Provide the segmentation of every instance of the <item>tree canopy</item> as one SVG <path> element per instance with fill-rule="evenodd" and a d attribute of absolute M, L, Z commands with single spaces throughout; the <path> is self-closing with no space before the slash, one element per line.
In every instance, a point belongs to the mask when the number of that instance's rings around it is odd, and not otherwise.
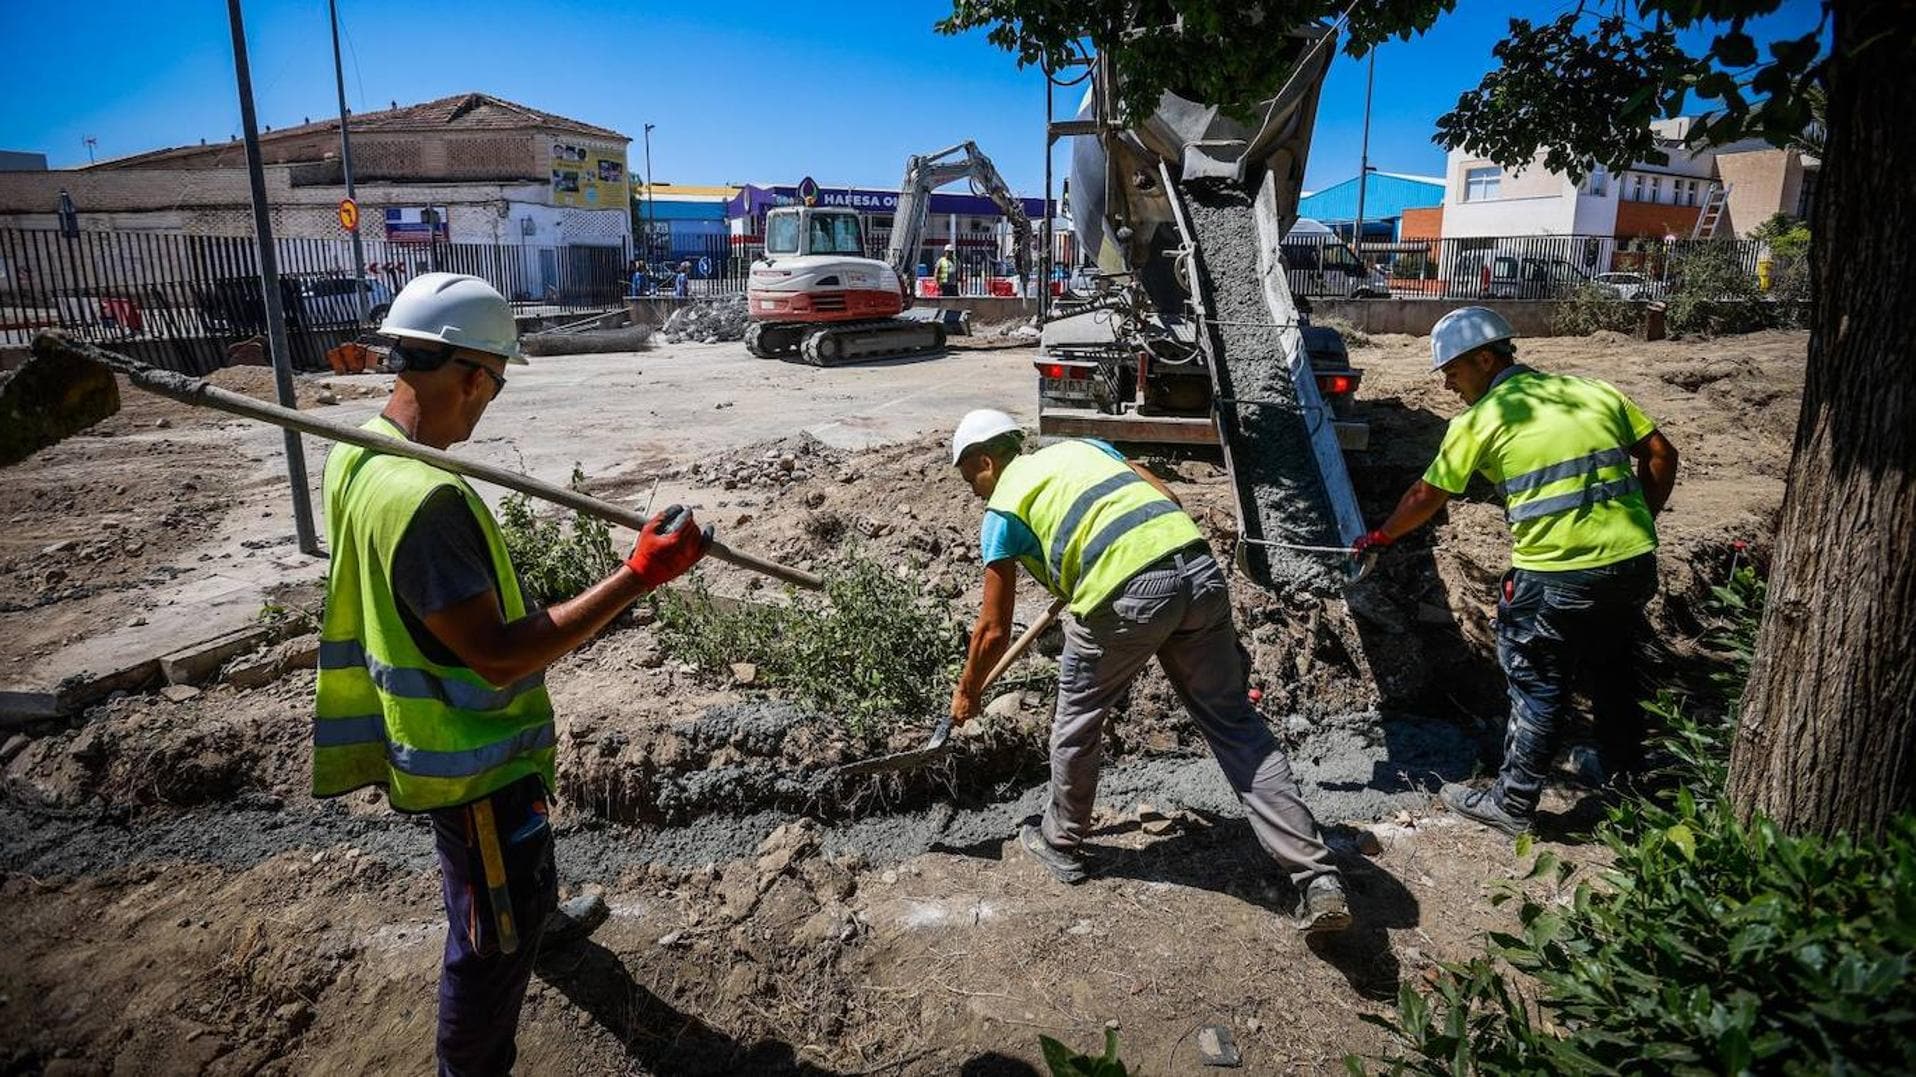
<path fill-rule="evenodd" d="M 1783 145 L 1812 127 L 1812 105 L 1822 73 L 1828 5 L 1822 23 L 1807 35 L 1758 43 L 1747 30 L 1750 21 L 1777 10 L 1781 0 L 1637 0 L 1633 3 L 1584 4 L 1546 23 L 1512 17 L 1507 38 L 1493 50 L 1498 65 L 1437 121 L 1436 141 L 1518 169 L 1544 152 L 1547 167 L 1579 178 L 1594 162 L 1617 170 L 1637 161 L 1663 159 L 1649 121 L 1690 108 L 1705 114 L 1691 141 L 1720 144 L 1755 136 Z M 952 14 L 937 26 L 948 35 L 984 28 L 989 41 L 1015 54 L 1019 64 L 1061 71 L 1094 49 L 1113 66 L 1119 105 L 1127 115 L 1147 115 L 1166 90 L 1242 113 L 1279 90 L 1311 41 L 1325 28 L 1337 27 L 1345 53 L 1359 57 L 1388 38 L 1410 39 L 1454 8 L 1455 0 L 1387 0 L 1347 6 L 1325 0 L 953 0 Z M 1715 32 L 1709 47 L 1699 53 L 1684 50 L 1681 36 L 1699 29 Z"/>

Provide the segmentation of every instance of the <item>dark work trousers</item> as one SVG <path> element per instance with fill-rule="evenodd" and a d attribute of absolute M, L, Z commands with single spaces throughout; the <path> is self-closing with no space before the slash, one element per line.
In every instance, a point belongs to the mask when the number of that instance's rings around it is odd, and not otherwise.
<path fill-rule="evenodd" d="M 1647 554 L 1600 568 L 1551 572 L 1512 569 L 1505 578 L 1497 615 L 1498 652 L 1511 703 L 1503 761 L 1495 788 L 1499 805 L 1512 814 L 1526 817 L 1535 811 L 1547 772 L 1565 737 L 1571 691 L 1581 683 L 1592 704 L 1594 728 L 1603 765 L 1613 779 L 1633 772 L 1641 761 L 1646 724 L 1640 704 L 1645 692 L 1640 652 L 1650 637 L 1644 609 L 1658 587 L 1655 554 Z"/>
<path fill-rule="evenodd" d="M 515 1035 L 522 1003 L 547 918 L 557 905 L 557 877 L 543 781 L 531 775 L 490 795 L 519 945 L 513 954 L 502 954 L 471 805 L 431 811 L 449 926 L 439 987 L 437 1043 L 439 1073 L 445 1077 L 510 1073 L 516 1057 Z"/>

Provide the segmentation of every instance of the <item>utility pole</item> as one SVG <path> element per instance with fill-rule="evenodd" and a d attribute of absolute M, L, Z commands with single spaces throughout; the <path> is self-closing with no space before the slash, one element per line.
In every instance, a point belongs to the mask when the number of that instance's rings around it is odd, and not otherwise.
<path fill-rule="evenodd" d="M 1361 251 L 1366 194 L 1370 169 L 1368 162 L 1368 138 L 1371 112 L 1376 50 L 1374 45 L 1369 53 L 1363 129 L 1360 157 L 1359 187 L 1357 194 L 1356 217 L 1353 228 L 1352 249 L 1361 264 L 1363 258 Z"/>
<path fill-rule="evenodd" d="M 336 0 L 328 0 L 340 124 L 340 147 L 344 186 L 346 198 L 357 203 L 348 125 L 349 117 L 344 90 Z M 355 226 L 350 235 L 355 269 L 355 309 L 362 326 L 369 316 L 364 252 L 360 228 Z"/>
<path fill-rule="evenodd" d="M 645 253 L 644 260 L 649 278 L 653 254 L 653 241 L 655 225 L 653 206 L 653 178 L 649 147 L 650 135 L 656 124 L 646 123 L 643 128 L 645 175 Z"/>
<path fill-rule="evenodd" d="M 257 254 L 278 403 L 285 407 L 296 408 L 292 369 L 266 190 L 240 0 L 227 0 L 256 235 Z M 298 548 L 308 555 L 320 554 L 315 530 L 302 443 L 296 431 L 284 430 L 284 443 Z"/>
<path fill-rule="evenodd" d="M 95 148 L 97 144 L 97 137 L 88 135 L 83 137 L 83 141 L 86 146 L 89 157 L 89 165 L 95 163 Z"/>

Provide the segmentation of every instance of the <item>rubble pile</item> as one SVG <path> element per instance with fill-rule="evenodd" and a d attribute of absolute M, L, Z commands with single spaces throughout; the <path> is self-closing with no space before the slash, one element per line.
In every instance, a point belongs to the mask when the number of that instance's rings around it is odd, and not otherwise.
<path fill-rule="evenodd" d="M 801 434 L 765 446 L 694 463 L 674 476 L 717 485 L 726 490 L 755 487 L 780 488 L 815 478 L 849 483 L 859 477 L 847 454 L 832 448 L 808 434 Z"/>
<path fill-rule="evenodd" d="M 662 330 L 665 339 L 673 343 L 686 342 L 713 343 L 742 340 L 749 320 L 746 297 L 741 293 L 720 298 L 694 301 L 676 310 L 667 320 Z"/>

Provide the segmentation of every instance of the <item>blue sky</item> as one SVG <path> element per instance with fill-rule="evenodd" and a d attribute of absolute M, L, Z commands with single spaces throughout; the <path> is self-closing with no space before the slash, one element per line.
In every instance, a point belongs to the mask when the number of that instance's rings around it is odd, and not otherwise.
<path fill-rule="evenodd" d="M 659 180 L 686 183 L 790 181 L 808 173 L 828 185 L 894 186 L 907 155 L 974 138 L 1016 189 L 1035 194 L 1042 186 L 1043 80 L 977 35 L 946 39 L 929 28 L 949 7 L 938 0 L 827 3 L 533 4 L 495 0 L 340 0 L 349 104 L 363 111 L 476 89 L 633 135 L 632 167 L 639 171 L 641 126 L 651 121 L 653 169 Z M 0 0 L 0 39 L 13 43 L 0 74 L 0 148 L 45 152 L 55 167 L 86 163 L 88 135 L 102 158 L 199 141 L 224 141 L 240 129 L 224 5 L 207 0 L 98 0 L 72 5 Z M 1463 1 L 1424 38 L 1384 44 L 1378 54 L 1371 137 L 1372 164 L 1389 171 L 1441 174 L 1444 154 L 1429 141 L 1433 120 L 1481 77 L 1511 14 L 1546 20 L 1567 4 Z M 336 109 L 324 0 L 252 0 L 244 6 L 260 122 L 280 128 Z M 1319 188 L 1355 175 L 1359 161 L 1365 66 L 1340 54 L 1324 88 L 1306 186 Z M 1818 19 L 1814 0 L 1789 0 L 1753 32 L 1806 33 Z"/>

